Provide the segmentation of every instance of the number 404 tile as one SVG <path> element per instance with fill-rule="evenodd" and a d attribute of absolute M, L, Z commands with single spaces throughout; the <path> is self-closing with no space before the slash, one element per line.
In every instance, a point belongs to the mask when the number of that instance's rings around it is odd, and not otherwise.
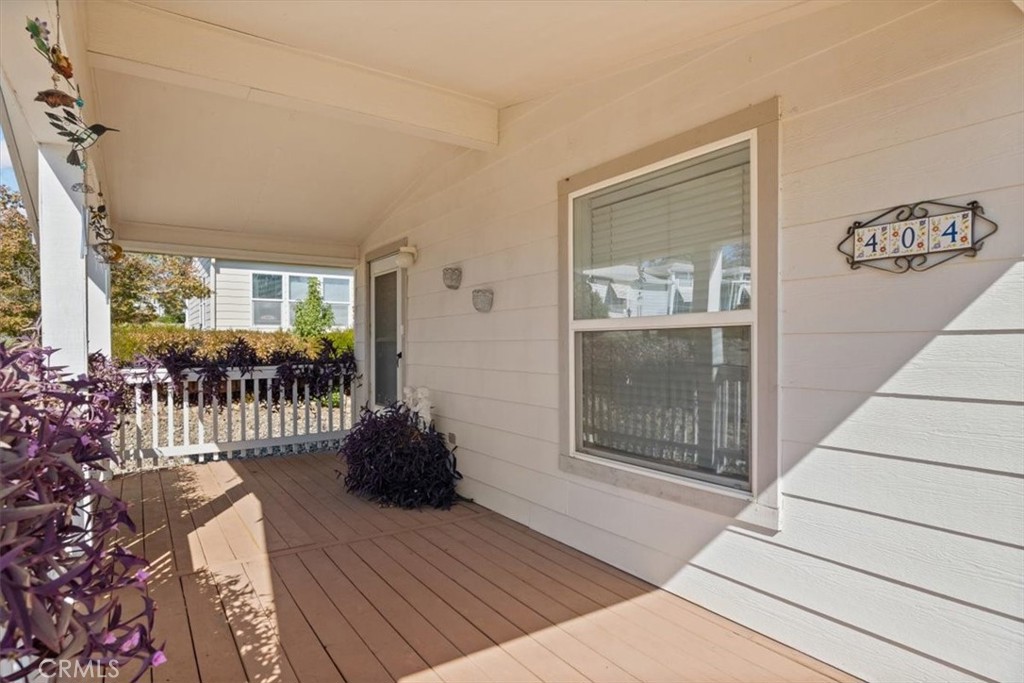
<path fill-rule="evenodd" d="M 858 228 L 855 230 L 854 243 L 854 261 L 863 261 L 889 257 L 888 226 L 883 225 Z"/>
<path fill-rule="evenodd" d="M 929 225 L 930 251 L 934 252 L 941 251 L 948 251 L 973 247 L 973 214 L 969 211 L 963 212 L 953 213 L 934 216 L 929 219 Z"/>
<path fill-rule="evenodd" d="M 889 248 L 889 256 L 896 256 L 928 253 L 928 221 L 924 218 L 894 223 L 887 225 Z"/>

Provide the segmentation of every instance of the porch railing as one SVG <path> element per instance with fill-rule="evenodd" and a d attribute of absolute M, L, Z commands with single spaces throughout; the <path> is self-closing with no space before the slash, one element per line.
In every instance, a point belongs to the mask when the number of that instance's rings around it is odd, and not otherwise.
<path fill-rule="evenodd" d="M 165 371 L 128 370 L 122 371 L 130 393 L 134 393 L 133 409 L 123 418 L 115 443 L 121 457 L 127 460 L 195 456 L 202 460 L 209 456 L 259 455 L 305 447 L 341 439 L 351 425 L 351 399 L 345 395 L 340 378 L 330 380 L 326 397 L 311 397 L 309 387 L 298 380 L 287 383 L 276 377 L 277 366 L 266 366 L 245 373 L 233 368 L 215 387 L 203 386 L 207 380 L 194 372 L 186 372 L 177 381 Z"/>
<path fill-rule="evenodd" d="M 724 474 L 734 473 L 745 474 L 748 467 L 750 381 L 748 366 L 720 365 L 715 367 L 712 398 L 700 400 L 698 381 L 694 375 L 686 381 L 671 381 L 666 374 L 661 375 L 660 392 L 645 389 L 657 380 L 652 371 L 643 382 L 598 385 L 598 380 L 590 380 L 600 391 L 580 394 L 577 408 L 583 420 L 583 438 L 605 448 L 677 464 L 699 466 Z M 705 425 L 707 434 L 701 434 L 702 410 L 711 414 Z"/>

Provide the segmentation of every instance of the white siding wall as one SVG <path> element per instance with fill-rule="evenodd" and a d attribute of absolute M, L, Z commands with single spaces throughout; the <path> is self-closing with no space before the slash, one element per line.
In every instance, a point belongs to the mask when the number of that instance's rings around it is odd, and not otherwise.
<path fill-rule="evenodd" d="M 267 272 L 289 274 L 314 275 L 337 277 L 351 277 L 353 273 L 348 269 L 249 262 L 230 261 L 218 259 L 216 263 L 216 329 L 235 329 L 252 327 L 251 297 L 251 272 Z M 287 280 L 284 281 L 285 295 L 287 295 Z"/>
<path fill-rule="evenodd" d="M 1008 1 L 946 3 L 846 3 L 713 49 L 617 74 L 502 112 L 501 145 L 495 153 L 468 152 L 412 189 L 363 246 L 368 250 L 405 235 L 421 252 L 408 277 L 407 382 L 433 388 L 440 429 L 457 433 L 464 495 L 857 675 L 879 680 L 1022 679 L 1024 488 L 1022 458 L 1024 183 L 1024 76 L 1021 11 Z M 557 179 L 774 96 L 783 100 L 781 295 L 782 532 L 772 536 L 746 531 L 715 515 L 565 474 L 558 469 Z M 1001 228 L 976 259 L 962 258 L 928 272 L 899 275 L 849 269 L 834 248 L 851 222 L 900 203 L 942 197 L 979 200 Z M 495 288 L 494 311 L 482 316 L 471 309 L 470 290 L 484 283 Z M 454 293 L 443 288 L 440 269 L 451 262 L 464 265 L 463 286 Z"/>
<path fill-rule="evenodd" d="M 211 327 L 212 296 L 205 299 L 192 298 L 186 302 L 186 327 L 207 329 Z M 207 286 L 213 288 L 213 263 L 211 258 L 194 258 L 193 263 L 200 278 Z"/>

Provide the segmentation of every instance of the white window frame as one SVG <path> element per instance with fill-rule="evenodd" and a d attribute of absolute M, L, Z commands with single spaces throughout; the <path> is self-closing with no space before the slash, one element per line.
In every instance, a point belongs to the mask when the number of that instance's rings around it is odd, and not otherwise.
<path fill-rule="evenodd" d="M 778 394 L 777 358 L 778 354 L 778 98 L 656 144 L 561 181 L 559 195 L 560 231 L 560 292 L 562 343 L 562 437 L 558 467 L 569 473 L 725 515 L 753 528 L 777 530 L 779 526 L 778 479 L 779 475 Z M 574 314 L 573 202 L 577 197 L 749 140 L 750 150 L 750 197 L 751 309 L 737 311 L 699 312 L 624 319 L 575 320 Z M 750 492 L 665 471 L 582 452 L 577 448 L 578 333 L 595 330 L 703 328 L 749 326 L 751 337 L 750 370 L 751 408 L 749 480 Z M 774 192 L 765 204 L 764 192 Z"/>
<path fill-rule="evenodd" d="M 249 291 L 250 313 L 249 317 L 251 326 L 255 328 L 270 329 L 284 329 L 286 320 L 285 311 L 281 309 L 281 324 L 276 325 L 272 324 L 260 324 L 255 321 L 255 309 L 254 302 L 277 302 L 280 308 L 281 303 L 286 300 L 285 293 L 286 279 L 283 274 L 271 271 L 251 271 L 250 276 Z M 260 298 L 253 296 L 253 288 L 254 280 L 256 275 L 269 275 L 281 277 L 282 295 L 281 300 Z"/>
<path fill-rule="evenodd" d="M 331 330 L 338 330 L 349 329 L 353 327 L 354 289 L 354 275 L 340 275 L 317 273 L 300 273 L 292 271 L 284 271 L 259 269 L 250 271 L 249 286 L 249 300 L 250 308 L 249 317 L 251 327 L 259 329 L 288 330 L 292 329 L 290 309 L 289 278 L 293 276 L 298 277 L 317 278 L 320 282 L 322 294 L 324 278 L 330 278 L 348 280 L 350 300 L 346 302 L 329 302 L 325 299 L 325 303 L 341 304 L 346 303 L 348 307 L 348 319 L 341 325 L 337 320 Z M 274 299 L 259 299 L 252 296 L 252 284 L 255 275 L 273 275 L 282 277 L 281 325 L 256 324 L 253 320 L 253 301 L 278 301 Z"/>
<path fill-rule="evenodd" d="M 603 464 L 608 463 L 647 474 L 652 473 L 660 478 L 696 486 L 746 500 L 752 500 L 753 483 L 756 479 L 755 439 L 750 439 L 750 446 L 747 482 L 751 492 L 693 477 L 603 457 L 582 451 L 577 444 L 580 427 L 577 422 L 576 403 L 581 360 L 577 357 L 578 333 L 590 331 L 673 329 L 705 329 L 735 326 L 750 328 L 750 356 L 751 396 L 757 396 L 755 361 L 757 357 L 757 282 L 756 259 L 752 258 L 750 266 L 751 294 L 751 307 L 746 309 L 709 312 L 692 312 L 664 315 L 616 318 L 575 319 L 575 302 L 568 307 L 569 396 L 570 456 Z M 751 130 L 665 159 L 577 190 L 568 195 L 568 220 L 569 230 L 566 267 L 572 283 L 574 270 L 574 211 L 576 199 L 709 154 L 744 142 L 749 145 L 750 157 L 749 207 L 750 254 L 757 253 L 757 140 L 756 130 Z M 751 435 L 756 433 L 758 422 L 757 401 L 751 401 Z M 575 296 L 573 287 L 569 293 L 570 299 Z"/>
<path fill-rule="evenodd" d="M 330 275 L 320 275 L 320 282 L 321 292 L 324 296 L 324 303 L 331 305 L 346 305 L 348 308 L 348 313 L 346 319 L 343 324 L 336 320 L 333 329 L 345 329 L 352 328 L 354 289 L 354 279 L 352 276 Z M 326 299 L 326 279 L 331 279 L 346 280 L 348 283 L 349 300 L 345 301 L 334 301 Z"/>
<path fill-rule="evenodd" d="M 349 293 L 350 297 L 348 301 L 333 301 L 323 298 L 324 304 L 343 304 L 348 306 L 348 315 L 343 324 L 336 320 L 331 330 L 344 330 L 352 327 L 352 305 L 354 280 L 353 276 L 316 274 L 288 273 L 286 280 L 286 291 L 288 295 L 285 299 L 288 325 L 285 329 L 292 329 L 290 304 L 298 303 L 302 300 L 291 300 L 290 295 L 290 278 L 295 277 L 315 278 L 319 280 L 321 294 L 324 298 L 324 279 L 329 279 L 347 280 L 349 284 Z"/>

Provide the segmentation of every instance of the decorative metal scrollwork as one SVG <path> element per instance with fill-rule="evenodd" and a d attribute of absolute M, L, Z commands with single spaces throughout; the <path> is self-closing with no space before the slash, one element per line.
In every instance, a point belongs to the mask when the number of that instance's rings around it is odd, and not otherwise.
<path fill-rule="evenodd" d="M 984 209 L 976 200 L 960 205 L 936 201 L 923 201 L 918 203 L 896 206 L 866 221 L 857 221 L 848 228 L 846 236 L 837 246 L 837 250 L 844 255 L 852 270 L 864 266 L 895 273 L 912 271 L 923 272 L 961 255 L 976 256 L 984 241 L 998 230 L 998 224 L 984 216 Z"/>
<path fill-rule="evenodd" d="M 112 263 L 120 260 L 123 254 L 123 248 L 113 242 L 114 233 L 110 225 L 106 205 L 102 198 L 102 193 L 98 194 L 101 203 L 95 206 L 88 206 L 88 226 L 94 241 L 92 248 L 104 263 Z"/>

